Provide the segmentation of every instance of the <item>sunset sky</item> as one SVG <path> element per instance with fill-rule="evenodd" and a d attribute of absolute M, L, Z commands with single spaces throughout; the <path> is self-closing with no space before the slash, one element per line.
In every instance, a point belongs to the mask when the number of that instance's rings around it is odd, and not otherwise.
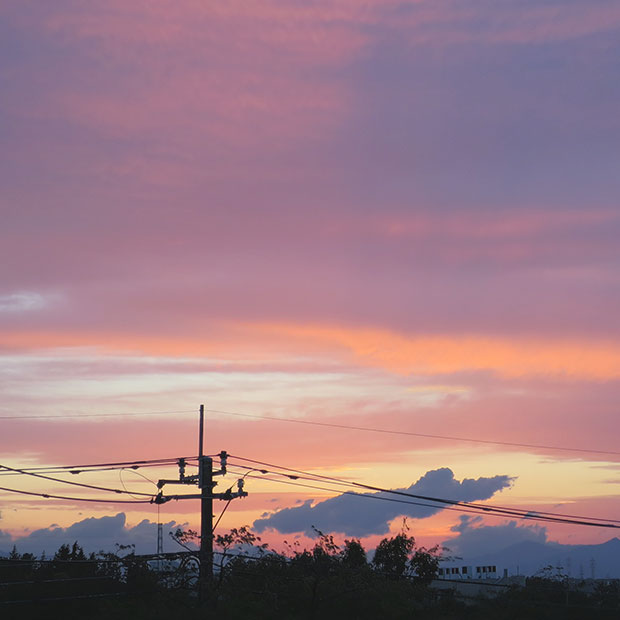
<path fill-rule="evenodd" d="M 432 495 L 467 492 L 488 503 L 612 519 L 620 515 L 620 242 L 620 4 L 615 0 L 337 0 L 329 1 L 61 0 L 46 2 L 6 1 L 0 7 L 0 464 L 16 468 L 175 457 L 197 455 L 197 406 L 207 407 L 206 449 L 397 489 L 417 482 Z M 150 546 L 157 507 L 47 500 L 0 491 L 0 551 L 67 528 L 88 518 L 93 530 L 113 522 L 116 537 L 143 534 Z M 248 498 L 231 503 L 220 528 L 254 524 L 270 542 L 308 531 L 329 493 L 247 478 Z M 425 545 L 470 535 L 489 525 L 517 540 L 541 537 L 566 543 L 602 542 L 616 534 L 613 530 L 488 519 L 473 522 L 442 510 L 431 517 L 409 512 L 411 531 Z M 403 522 L 392 507 L 373 526 L 345 507 L 340 522 L 325 520 L 323 528 L 372 541 Z M 101 498 L 101 493 L 3 473 L 0 487 Z M 154 486 L 131 471 L 90 474 L 79 481 L 151 493 Z M 199 505 L 190 501 L 162 505 L 161 520 L 198 527 Z M 264 420 L 260 416 L 487 441 L 483 443 Z M 173 468 L 142 472 L 149 477 L 175 477 Z"/>

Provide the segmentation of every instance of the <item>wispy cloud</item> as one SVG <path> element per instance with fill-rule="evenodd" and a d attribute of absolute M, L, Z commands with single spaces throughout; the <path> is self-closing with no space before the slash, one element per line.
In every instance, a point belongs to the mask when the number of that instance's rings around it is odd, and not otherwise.
<path fill-rule="evenodd" d="M 0 295 L 0 312 L 5 313 L 18 313 L 39 310 L 47 306 L 49 302 L 43 295 L 33 292 L 18 292 L 9 294 Z"/>

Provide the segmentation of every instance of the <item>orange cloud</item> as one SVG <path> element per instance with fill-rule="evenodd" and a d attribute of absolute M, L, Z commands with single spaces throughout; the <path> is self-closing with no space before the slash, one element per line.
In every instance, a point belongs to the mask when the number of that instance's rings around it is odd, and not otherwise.
<path fill-rule="evenodd" d="M 399 374 L 422 373 L 452 373 L 466 371 L 491 371 L 507 377 L 515 377 L 535 375 L 563 375 L 568 377 L 600 380 L 620 377 L 620 349 L 619 345 L 596 342 L 484 336 L 442 335 L 420 336 L 403 334 L 383 329 L 321 326 L 267 325 L 262 328 L 280 334 L 286 334 L 295 339 L 323 343 L 327 346 L 344 350 L 366 365 L 377 366 Z"/>
<path fill-rule="evenodd" d="M 147 354 L 194 357 L 209 356 L 224 359 L 259 359 L 263 361 L 290 360 L 292 354 L 341 360 L 345 364 L 375 367 L 397 374 L 448 374 L 460 372 L 487 371 L 509 378 L 547 376 L 589 380 L 606 380 L 620 377 L 620 347 L 617 343 L 589 340 L 456 334 L 430 335 L 407 334 L 380 328 L 361 328 L 312 324 L 308 325 L 267 323 L 219 323 L 201 331 L 201 337 L 191 338 L 181 334 L 163 334 L 153 337 L 148 334 L 56 331 L 8 332 L 0 335 L 4 348 L 32 350 L 60 347 L 98 347 L 105 351 L 130 354 Z"/>

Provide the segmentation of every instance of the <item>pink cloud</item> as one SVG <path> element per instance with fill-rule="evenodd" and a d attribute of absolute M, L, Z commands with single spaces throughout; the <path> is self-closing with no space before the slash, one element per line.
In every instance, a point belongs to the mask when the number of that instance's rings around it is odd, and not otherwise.
<path fill-rule="evenodd" d="M 223 408 L 274 415 L 528 443 L 594 446 L 614 451 L 620 326 L 617 154 L 617 30 L 620 10 L 605 0 L 586 3 L 492 2 L 312 2 L 97 1 L 81 5 L 61 0 L 36 6 L 14 3 L 0 8 L 8 26 L 3 30 L 7 155 L 1 168 L 0 299 L 21 311 L 0 311 L 0 383 L 6 413 L 157 410 L 160 403 L 200 402 L 206 393 Z M 210 420 L 209 445 L 305 467 L 361 467 L 368 463 L 390 467 L 426 450 L 434 457 L 458 459 L 472 447 L 429 438 L 377 434 L 225 418 Z M 195 451 L 195 423 L 186 418 L 4 423 L 0 446 L 5 455 L 54 463 Z M 568 467 L 561 452 L 528 449 Z M 482 466 L 501 448 L 477 446 Z M 504 446 L 508 459 L 521 448 Z M 245 505 L 257 511 L 263 497 Z M 446 532 L 448 522 L 431 527 Z"/>
<path fill-rule="evenodd" d="M 232 454 L 303 468 L 319 466 L 356 467 L 365 462 L 397 463 L 406 455 L 421 450 L 441 453 L 455 451 L 485 455 L 496 453 L 529 452 L 561 461 L 575 459 L 606 462 L 618 459 L 612 454 L 558 451 L 534 445 L 616 451 L 615 437 L 617 383 L 509 382 L 476 381 L 470 378 L 470 393 L 462 396 L 448 392 L 437 394 L 432 404 L 411 398 L 404 381 L 400 390 L 394 385 L 381 396 L 335 396 L 329 393 L 294 400 L 282 386 L 280 403 L 230 408 L 233 412 L 323 422 L 329 424 L 404 431 L 402 435 L 323 427 L 208 413 L 208 450 L 214 452 L 226 449 Z M 56 464 L 163 457 L 187 456 L 196 453 L 196 414 L 172 414 L 164 416 L 87 419 L 29 420 L 2 421 L 4 429 L 2 448 L 4 455 L 30 455 L 42 463 Z M 498 445 L 441 439 L 441 435 L 504 442 L 517 445 Z M 111 408 L 108 402 L 90 412 L 112 413 L 128 409 L 128 404 L 120 402 Z M 221 391 L 213 391 L 212 398 L 223 399 Z M 152 411 L 162 397 L 153 396 Z M 591 424 L 583 425 L 583 415 L 588 414 Z"/>

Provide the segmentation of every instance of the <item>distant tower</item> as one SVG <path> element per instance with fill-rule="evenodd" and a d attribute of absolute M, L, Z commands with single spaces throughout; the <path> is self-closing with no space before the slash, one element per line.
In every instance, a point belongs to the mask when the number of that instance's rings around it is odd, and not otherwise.
<path fill-rule="evenodd" d="M 594 557 L 592 557 L 590 561 L 591 577 L 593 579 L 597 578 L 596 577 L 596 563 Z"/>
<path fill-rule="evenodd" d="M 567 571 L 569 577 L 572 577 L 572 562 L 570 556 L 567 559 L 566 563 Z"/>
<path fill-rule="evenodd" d="M 157 523 L 157 554 L 162 554 L 163 552 L 163 527 L 161 523 Z"/>

